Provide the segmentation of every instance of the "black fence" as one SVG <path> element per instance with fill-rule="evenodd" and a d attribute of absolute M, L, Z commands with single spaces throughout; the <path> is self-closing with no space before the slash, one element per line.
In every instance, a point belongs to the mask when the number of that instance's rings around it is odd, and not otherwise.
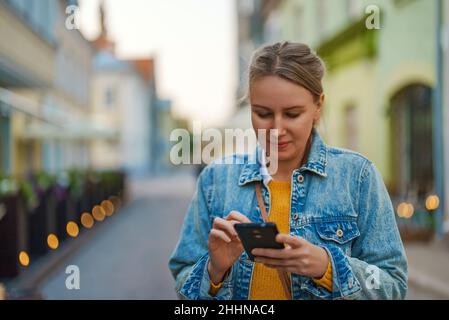
<path fill-rule="evenodd" d="M 117 171 L 87 172 L 74 170 L 56 175 L 41 173 L 22 179 L 0 178 L 0 279 L 8 279 L 16 277 L 29 260 L 33 261 L 49 252 L 48 235 L 54 234 L 60 243 L 68 238 L 67 227 L 68 222 L 74 222 L 82 230 L 81 214 L 86 213 L 92 213 L 92 209 L 106 200 L 118 207 L 118 203 L 124 201 L 125 187 L 125 172 Z M 24 256 L 20 257 L 22 251 Z"/>

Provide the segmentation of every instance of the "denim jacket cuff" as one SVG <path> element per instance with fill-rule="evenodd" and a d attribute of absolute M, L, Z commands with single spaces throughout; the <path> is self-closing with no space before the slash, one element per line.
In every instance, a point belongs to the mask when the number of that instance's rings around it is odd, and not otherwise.
<path fill-rule="evenodd" d="M 226 277 L 223 282 L 221 287 L 215 296 L 211 296 L 209 293 L 210 289 L 210 284 L 211 282 L 209 273 L 207 269 L 208 264 L 209 260 L 207 257 L 207 259 L 204 270 L 200 291 L 200 299 L 207 299 L 226 300 L 231 299 L 232 274 L 233 268 L 227 273 Z"/>
<path fill-rule="evenodd" d="M 336 246 L 323 247 L 328 253 L 331 260 L 332 266 L 332 274 L 333 282 L 332 299 L 344 299 L 362 289 L 361 288 L 360 284 L 355 276 L 351 266 L 348 258 L 345 254 L 342 249 Z"/>
<path fill-rule="evenodd" d="M 227 277 L 224 281 L 222 287 L 218 292 L 216 296 L 212 296 L 209 294 L 210 284 L 210 279 L 207 267 L 209 259 L 208 252 L 199 259 L 199 260 L 192 268 L 186 282 L 185 282 L 180 291 L 181 295 L 188 299 L 195 300 L 218 299 L 231 299 L 231 290 L 232 268 Z"/>

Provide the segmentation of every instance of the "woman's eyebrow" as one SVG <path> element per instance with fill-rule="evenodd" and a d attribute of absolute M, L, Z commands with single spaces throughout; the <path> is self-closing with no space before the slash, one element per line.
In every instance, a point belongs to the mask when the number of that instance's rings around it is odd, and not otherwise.
<path fill-rule="evenodd" d="M 257 105 L 253 104 L 252 106 L 258 108 L 266 109 L 270 111 L 271 111 L 271 109 L 267 107 L 259 105 Z"/>
<path fill-rule="evenodd" d="M 304 109 L 305 107 L 300 105 L 296 105 L 298 106 L 295 106 L 284 108 L 284 110 L 300 109 Z"/>
<path fill-rule="evenodd" d="M 294 106 L 283 108 L 283 110 L 301 109 L 302 109 L 306 108 L 305 107 L 301 105 L 296 105 L 298 106 Z M 272 109 L 271 108 L 259 105 L 252 105 L 252 106 L 257 108 L 268 109 L 266 110 L 272 111 Z"/>

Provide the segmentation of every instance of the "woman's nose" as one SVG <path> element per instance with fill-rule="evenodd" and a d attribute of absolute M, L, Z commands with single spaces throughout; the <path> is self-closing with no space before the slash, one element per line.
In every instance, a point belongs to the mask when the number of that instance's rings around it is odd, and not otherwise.
<path fill-rule="evenodd" d="M 283 120 L 281 116 L 277 116 L 276 118 L 275 116 L 274 126 L 273 135 L 277 137 L 284 135 L 286 132 L 285 126 L 283 122 Z"/>

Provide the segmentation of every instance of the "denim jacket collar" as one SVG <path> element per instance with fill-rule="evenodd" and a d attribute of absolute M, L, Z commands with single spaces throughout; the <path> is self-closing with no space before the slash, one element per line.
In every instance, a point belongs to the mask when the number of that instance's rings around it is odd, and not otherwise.
<path fill-rule="evenodd" d="M 323 177 L 327 177 L 326 169 L 327 159 L 327 148 L 316 129 L 314 128 L 312 132 L 312 142 L 307 163 L 297 170 L 302 171 L 309 171 Z M 260 144 L 257 144 L 255 152 L 249 155 L 248 162 L 244 164 L 242 171 L 239 178 L 239 185 L 242 186 L 248 183 L 256 181 L 262 181 L 263 179 L 261 172 L 263 166 L 259 157 L 260 152 L 259 149 L 261 148 Z"/>

